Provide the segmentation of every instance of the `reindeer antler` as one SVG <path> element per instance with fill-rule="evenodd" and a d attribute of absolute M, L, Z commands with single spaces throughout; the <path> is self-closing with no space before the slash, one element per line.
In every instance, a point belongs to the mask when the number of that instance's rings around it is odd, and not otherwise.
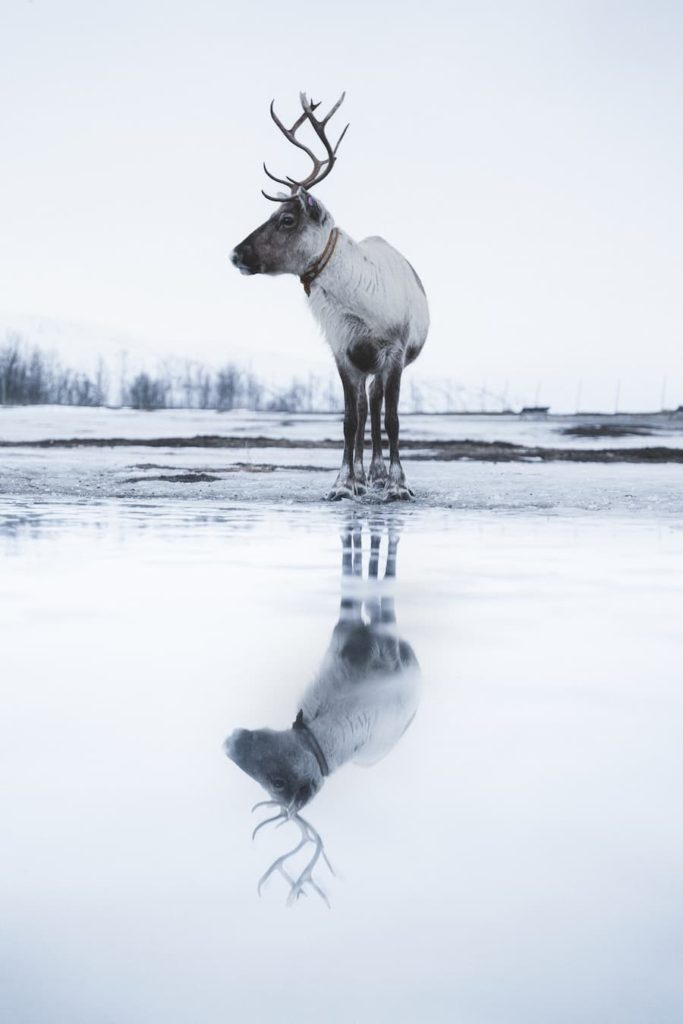
<path fill-rule="evenodd" d="M 330 904 L 327 895 L 313 877 L 312 872 L 321 856 L 333 876 L 335 873 L 325 852 L 322 839 L 312 825 L 297 812 L 293 812 L 274 801 L 264 801 L 255 805 L 252 811 L 261 806 L 277 806 L 281 808 L 278 814 L 261 822 L 253 831 L 252 840 L 262 827 L 272 822 L 277 822 L 281 825 L 289 821 L 296 822 L 301 834 L 300 842 L 292 849 L 275 860 L 257 882 L 257 890 L 260 896 L 262 887 L 272 874 L 278 871 L 288 883 L 290 890 L 287 900 L 287 905 L 292 905 L 297 898 L 307 894 L 305 887 L 307 883 L 320 896 L 329 908 Z M 285 868 L 286 863 L 309 843 L 314 845 L 313 854 L 298 876 L 294 879 Z"/>
<path fill-rule="evenodd" d="M 262 194 L 269 200 L 279 202 L 287 201 L 300 188 L 309 189 L 324 179 L 330 172 L 336 160 L 336 152 L 350 124 L 347 124 L 333 148 L 326 134 L 326 125 L 345 99 L 345 91 L 322 120 L 315 117 L 315 112 L 321 104 L 309 100 L 304 92 L 299 94 L 303 112 L 289 129 L 282 123 L 275 112 L 273 99 L 270 106 L 270 113 L 273 120 L 289 142 L 306 153 L 313 163 L 313 170 L 304 180 L 298 181 L 288 176 L 284 179 L 273 175 L 264 163 L 264 171 L 270 179 L 289 188 L 290 196 L 270 196 L 262 190 Z M 312 150 L 296 137 L 296 131 L 308 121 L 325 148 L 326 156 L 322 159 L 317 158 Z"/>

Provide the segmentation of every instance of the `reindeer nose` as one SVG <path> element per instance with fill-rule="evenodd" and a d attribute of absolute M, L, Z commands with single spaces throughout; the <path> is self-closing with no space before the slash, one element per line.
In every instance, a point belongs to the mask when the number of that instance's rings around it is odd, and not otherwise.
<path fill-rule="evenodd" d="M 253 249 L 248 245 L 242 242 L 230 253 L 230 259 L 234 266 L 244 274 L 253 274 L 255 271 Z"/>
<path fill-rule="evenodd" d="M 247 730 L 241 729 L 235 729 L 229 737 L 224 742 L 224 749 L 227 756 L 234 760 L 237 753 L 237 749 L 241 740 L 247 735 Z"/>

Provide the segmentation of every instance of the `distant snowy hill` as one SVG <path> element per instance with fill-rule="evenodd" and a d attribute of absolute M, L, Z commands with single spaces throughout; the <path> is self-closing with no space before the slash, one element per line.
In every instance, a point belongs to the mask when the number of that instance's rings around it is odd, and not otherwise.
<path fill-rule="evenodd" d="M 19 336 L 28 347 L 36 346 L 53 354 L 72 368 L 93 373 L 99 360 L 103 361 L 111 374 L 119 373 L 124 360 L 128 373 L 143 370 L 153 372 L 172 361 L 198 361 L 214 368 L 233 362 L 258 376 L 279 381 L 289 381 L 292 377 L 335 372 L 331 357 L 322 344 L 304 356 L 295 357 L 280 348 L 262 349 L 256 354 L 242 346 L 223 340 L 209 341 L 199 356 L 193 350 L 193 346 L 180 339 L 153 340 L 128 332 L 90 323 L 0 311 L 0 346 L 13 336 Z"/>
<path fill-rule="evenodd" d="M 110 365 L 119 359 L 124 351 L 143 360 L 155 357 L 154 347 L 144 340 L 124 331 L 118 331 L 99 325 L 32 315 L 13 314 L 0 312 L 0 343 L 4 344 L 14 336 L 18 336 L 28 347 L 38 347 L 57 356 L 61 361 L 78 370 L 92 372 L 100 358 Z"/>

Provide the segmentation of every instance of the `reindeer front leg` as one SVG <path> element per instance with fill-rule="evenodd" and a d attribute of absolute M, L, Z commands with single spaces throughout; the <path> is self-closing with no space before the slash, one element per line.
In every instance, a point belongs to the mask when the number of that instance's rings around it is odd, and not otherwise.
<path fill-rule="evenodd" d="M 365 431 L 368 409 L 368 403 L 366 387 L 366 378 L 362 377 L 357 386 L 357 397 L 356 401 L 357 415 L 357 423 L 354 447 L 354 459 L 353 463 L 354 475 L 356 482 L 364 485 L 366 481 L 363 461 L 365 437 Z"/>
<path fill-rule="evenodd" d="M 398 365 L 391 368 L 387 375 L 385 383 L 385 427 L 389 441 L 390 461 L 388 478 L 385 488 L 385 496 L 387 500 L 408 499 L 414 496 L 414 492 L 406 485 L 404 473 L 399 459 L 399 428 L 398 405 L 399 400 L 402 366 Z"/>
<path fill-rule="evenodd" d="M 339 362 L 338 367 L 343 387 L 345 405 L 344 422 L 344 448 L 341 466 L 335 484 L 327 496 L 327 500 L 339 500 L 345 497 L 351 498 L 365 493 L 366 488 L 364 483 L 356 479 L 354 472 L 354 449 L 358 425 L 358 379 L 354 378 L 345 365 Z"/>
<path fill-rule="evenodd" d="M 369 482 L 374 486 L 384 486 L 387 479 L 387 472 L 383 457 L 381 433 L 381 413 L 384 396 L 384 382 L 378 373 L 373 379 L 370 385 L 370 410 L 372 445 L 372 456 L 368 476 Z"/>

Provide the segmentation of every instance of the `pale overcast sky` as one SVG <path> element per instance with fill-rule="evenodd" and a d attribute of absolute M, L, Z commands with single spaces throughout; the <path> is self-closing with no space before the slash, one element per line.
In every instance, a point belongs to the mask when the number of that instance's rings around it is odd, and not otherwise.
<path fill-rule="evenodd" d="M 273 96 L 286 119 L 296 115 L 300 88 L 330 104 L 346 88 L 345 117 L 352 122 L 336 167 L 318 194 L 353 237 L 380 233 L 410 259 L 425 282 L 432 312 L 432 332 L 414 372 L 428 378 L 450 377 L 527 402 L 537 400 L 572 409 L 580 383 L 583 408 L 613 408 L 619 379 L 621 408 L 658 407 L 665 376 L 667 404 L 683 404 L 683 139 L 683 4 L 658 2 L 346 2 L 339 5 L 121 0 L 3 0 L 0 13 L 0 326 L 22 323 L 28 316 L 99 327 L 72 332 L 85 351 L 105 334 L 128 336 L 128 345 L 222 362 L 236 352 L 252 354 L 255 368 L 291 354 L 296 371 L 328 365 L 327 355 L 296 279 L 243 278 L 227 262 L 230 248 L 273 211 L 259 191 L 265 183 L 260 162 L 290 174 L 307 168 L 270 123 L 267 106 Z"/>

